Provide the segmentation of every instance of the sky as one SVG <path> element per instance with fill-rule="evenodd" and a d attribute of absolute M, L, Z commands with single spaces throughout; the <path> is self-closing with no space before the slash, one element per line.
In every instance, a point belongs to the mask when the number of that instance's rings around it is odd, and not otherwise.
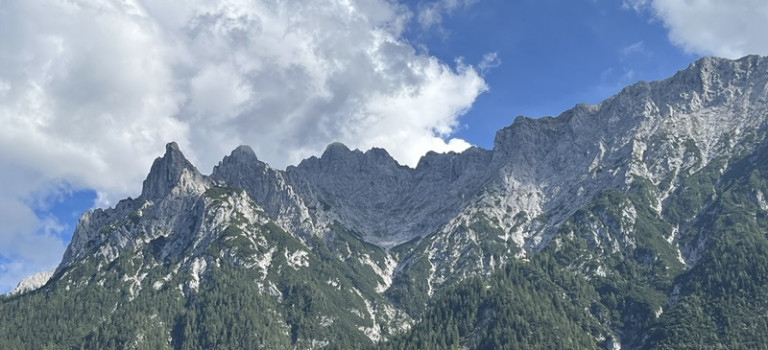
<path fill-rule="evenodd" d="M 472 145 L 491 149 L 495 132 L 511 123 L 516 116 L 555 116 L 579 103 L 595 104 L 635 82 L 665 79 L 703 55 L 737 58 L 749 54 L 768 54 L 768 2 L 764 0 L 317 0 L 0 0 L 0 269 L 0 293 L 11 290 L 23 276 L 56 268 L 71 237 L 78 217 L 87 209 L 111 207 L 121 198 L 138 196 L 152 161 L 163 153 L 165 143 L 176 140 L 185 154 L 204 174 L 240 143 L 250 145 L 261 160 L 281 169 L 324 151 L 327 144 L 338 141 L 362 150 L 381 146 L 402 164 L 413 166 L 426 151 L 461 151 Z"/>

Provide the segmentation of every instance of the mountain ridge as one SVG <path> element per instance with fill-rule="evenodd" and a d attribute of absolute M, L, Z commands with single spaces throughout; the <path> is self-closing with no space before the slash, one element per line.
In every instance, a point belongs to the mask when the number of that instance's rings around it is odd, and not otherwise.
<path fill-rule="evenodd" d="M 284 182 L 282 191 L 288 191 L 284 187 L 305 184 L 309 179 L 308 173 L 320 171 L 326 173 L 325 177 L 311 179 L 315 188 L 302 194 L 304 201 L 315 196 L 317 191 L 336 194 L 348 187 L 338 184 L 328 183 L 326 179 L 345 175 L 332 172 L 341 168 L 348 174 L 358 174 L 361 170 L 371 172 L 369 181 L 380 181 L 385 183 L 385 189 L 367 193 L 364 197 L 374 199 L 385 197 L 405 196 L 416 185 L 399 183 L 413 180 L 407 178 L 420 173 L 425 177 L 423 169 L 431 159 L 438 162 L 449 157 L 461 158 L 473 154 L 490 152 L 492 160 L 487 165 L 481 160 L 478 166 L 491 168 L 486 173 L 491 174 L 498 168 L 511 163 L 519 165 L 532 164 L 562 165 L 569 163 L 563 158 L 549 163 L 540 161 L 553 154 L 562 158 L 571 149 L 585 148 L 586 142 L 576 136 L 587 126 L 590 130 L 601 130 L 594 125 L 601 124 L 613 129 L 600 136 L 601 141 L 622 134 L 616 130 L 619 120 L 614 117 L 601 117 L 605 115 L 625 115 L 626 106 L 640 104 L 646 113 L 645 118 L 671 118 L 677 109 L 669 103 L 662 105 L 656 101 L 664 97 L 673 97 L 673 102 L 693 108 L 706 107 L 708 103 L 727 97 L 733 98 L 735 93 L 742 93 L 742 87 L 733 88 L 731 80 L 720 81 L 711 72 L 717 65 L 729 78 L 744 79 L 750 77 L 750 69 L 739 70 L 739 68 L 765 65 L 764 58 L 756 56 L 748 56 L 729 65 L 722 63 L 731 61 L 712 58 L 703 58 L 668 79 L 652 83 L 640 82 L 630 86 L 598 105 L 578 105 L 555 118 L 548 117 L 537 119 L 519 117 L 508 127 L 497 132 L 493 150 L 472 149 L 465 153 L 439 155 L 432 153 L 422 158 L 416 168 L 401 167 L 384 149 L 374 148 L 365 152 L 350 149 L 339 143 L 330 144 L 320 158 L 311 157 L 283 171 L 273 169 L 259 160 L 250 148 L 240 147 L 224 160 L 232 159 L 236 154 L 240 154 L 240 164 L 252 161 L 279 178 L 274 181 Z M 182 172 L 181 168 L 187 168 L 194 177 L 203 176 L 184 157 L 176 144 L 172 142 L 166 146 L 166 163 L 154 163 L 150 174 L 171 171 Z M 164 183 L 161 175 L 149 176 L 145 182 L 140 199 L 164 195 L 172 186 L 169 179 L 181 175 L 168 173 Z M 549 175 L 563 171 L 555 167 L 544 169 L 529 165 L 527 169 L 512 169 L 516 181 L 527 181 L 532 178 L 540 179 Z M 416 234 L 406 236 L 388 245 L 397 245 L 419 236 L 425 236 L 447 222 L 444 217 L 440 222 L 428 224 Z M 360 231 L 370 238 L 388 235 L 381 227 L 368 227 L 360 223 L 351 222 L 350 226 Z M 373 208 L 368 208 L 366 213 L 356 209 L 351 213 L 341 213 L 342 219 L 353 222 L 354 218 L 373 216 Z M 471 179 L 459 187 L 478 190 L 490 175 L 479 175 L 477 179 Z M 252 188 L 251 195 L 255 195 L 259 203 L 265 202 L 270 190 L 281 191 L 268 188 L 263 183 L 261 189 Z M 451 208 L 427 208 L 428 212 L 443 211 L 455 212 L 468 204 L 453 198 Z M 712 137 L 698 149 L 702 152 L 704 165 L 711 159 L 709 151 L 714 147 Z M 387 224 L 405 220 L 391 212 L 367 221 L 385 221 L 391 217 L 395 217 Z M 308 214 L 306 204 L 297 206 L 290 215 L 299 215 L 305 220 Z M 223 179 L 220 168 L 227 163 L 221 162 L 207 178 Z M 600 153 L 601 142 L 590 146 L 589 154 Z M 680 90 L 681 86 L 694 92 L 675 95 L 667 92 Z M 713 86 L 732 95 L 726 96 L 711 93 Z M 354 208 L 364 208 L 366 203 L 358 202 L 347 206 Z M 628 171 L 636 173 L 649 171 L 639 166 Z M 478 195 L 471 190 L 466 190 L 462 197 Z M 570 138 L 573 143 L 563 147 L 563 138 Z M 742 129 L 759 128 L 763 126 L 746 124 Z M 356 200 L 350 191 L 343 200 Z M 278 208 L 273 208 L 269 215 L 278 217 Z M 586 169 L 579 169 L 571 173 L 584 174 Z M 661 87 L 667 96 L 660 96 L 657 92 Z M 550 145 L 562 145 L 556 150 L 548 149 Z M 706 127 L 699 129 L 711 132 L 716 128 Z M 403 201 L 399 198 L 390 198 L 388 202 Z M 694 125 L 688 125 L 689 132 L 694 132 Z M 727 129 L 741 131 L 736 125 Z M 650 125 L 645 128 L 659 128 L 659 125 Z M 388 203 L 378 202 L 379 206 L 392 205 Z M 519 205 L 532 211 L 530 205 Z M 706 140 L 708 135 L 695 135 Z M 633 154 L 645 150 L 633 149 Z M 627 119 L 623 117 L 621 124 L 626 124 Z M 434 183 L 440 180 L 431 175 Z M 752 103 L 766 103 L 763 99 Z M 440 189 L 432 189 L 432 193 L 437 193 Z M 412 227 L 401 231 L 414 231 Z M 347 180 L 344 185 L 356 182 Z M 583 125 L 588 119 L 590 126 Z M 588 163 L 582 159 L 581 166 Z M 395 193 L 386 193 L 393 188 Z M 571 130 L 563 131 L 564 126 Z M 661 175 L 650 174 L 656 178 Z M 371 167 L 380 167 L 376 171 Z M 651 164 L 658 167 L 662 164 Z"/>
<path fill-rule="evenodd" d="M 768 283 L 742 262 L 746 256 L 761 262 L 768 215 L 766 169 L 759 164 L 768 152 L 768 58 L 751 55 L 738 60 L 702 58 L 666 80 L 635 83 L 597 105 L 578 105 L 557 116 L 536 119 L 521 117 L 497 132 L 492 151 L 473 147 L 461 153 L 426 153 L 415 168 L 399 165 L 385 150 L 376 148 L 363 152 L 333 142 L 323 154 L 282 170 L 273 169 L 246 146 L 237 147 L 207 175 L 201 174 L 173 142 L 153 164 L 138 198 L 121 200 L 114 208 L 89 211 L 81 218 L 59 268 L 45 287 L 11 299 L 11 303 L 33 302 L 40 295 L 96 294 L 114 304 L 119 317 L 133 318 L 134 306 L 151 300 L 174 306 L 159 312 L 157 328 L 167 333 L 151 344 L 175 349 L 214 346 L 216 339 L 236 340 L 212 331 L 200 321 L 221 314 L 200 309 L 207 304 L 195 300 L 224 297 L 257 307 L 244 316 L 275 321 L 276 335 L 254 325 L 259 337 L 243 333 L 250 343 L 268 347 L 266 338 L 285 348 L 359 348 L 380 344 L 382 348 L 426 348 L 442 334 L 465 348 L 482 348 L 497 338 L 524 327 L 513 315 L 521 314 L 565 327 L 572 342 L 550 346 L 646 349 L 676 343 L 668 327 L 690 327 L 690 311 L 713 318 L 713 327 L 723 329 L 711 343 L 730 345 L 737 328 L 717 320 L 717 310 L 700 310 L 705 300 L 759 322 L 765 321 L 741 306 L 741 297 L 764 301 L 758 287 Z M 707 275 L 754 287 L 734 291 L 735 300 L 718 299 L 717 288 L 701 289 L 710 282 Z M 518 346 L 537 338 L 543 348 L 553 337 L 529 329 L 532 339 L 518 333 Z M 732 252 L 727 269 L 720 265 L 714 252 Z M 113 328 L 94 317 L 94 323 L 109 339 Z M 88 341 L 99 339 L 87 326 L 78 333 Z M 523 303 L 510 298 L 510 290 L 533 299 Z M 137 325 L 134 336 L 147 336 L 147 329 Z M 456 300 L 472 300 L 473 312 Z M 728 275 L 729 271 L 742 271 L 746 277 Z M 541 308 L 537 313 L 527 308 L 528 303 Z M 236 286 L 223 291 L 217 284 Z"/>

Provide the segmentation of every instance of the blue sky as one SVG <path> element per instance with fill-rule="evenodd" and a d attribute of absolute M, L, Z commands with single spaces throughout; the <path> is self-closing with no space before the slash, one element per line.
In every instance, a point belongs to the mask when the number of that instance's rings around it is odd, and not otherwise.
<path fill-rule="evenodd" d="M 175 141 L 204 174 L 238 144 L 250 144 L 261 158 L 279 169 L 321 152 L 329 142 L 340 141 L 354 148 L 385 147 L 400 163 L 413 165 L 425 151 L 459 151 L 471 145 L 491 148 L 495 131 L 510 124 L 516 116 L 554 116 L 579 103 L 597 103 L 636 81 L 665 79 L 705 54 L 734 58 L 747 54 L 768 54 L 768 3 L 757 0 L 706 1 L 648 0 L 418 0 L 216 1 L 123 0 L 27 1 L 0 1 L 0 120 L 5 127 L 0 130 L 0 179 L 4 184 L 0 196 L 0 292 L 8 291 L 25 275 L 55 268 L 70 239 L 78 216 L 86 209 L 112 206 L 119 198 L 137 196 L 152 160 L 163 153 L 165 143 Z"/>
<path fill-rule="evenodd" d="M 502 63 L 484 76 L 491 90 L 480 95 L 468 113 L 461 118 L 462 128 L 455 134 L 475 145 L 491 148 L 495 131 L 510 124 L 516 116 L 555 116 L 578 103 L 596 103 L 616 93 L 623 87 L 641 80 L 657 80 L 667 78 L 700 56 L 686 51 L 668 41 L 668 33 L 661 22 L 648 12 L 639 13 L 615 1 L 574 0 L 570 1 L 541 0 L 519 1 L 488 0 L 479 2 L 464 11 L 445 18 L 442 24 L 447 33 L 416 34 L 415 41 L 423 40 L 431 53 L 446 61 L 462 55 L 469 62 L 478 62 L 487 52 L 496 52 Z"/>

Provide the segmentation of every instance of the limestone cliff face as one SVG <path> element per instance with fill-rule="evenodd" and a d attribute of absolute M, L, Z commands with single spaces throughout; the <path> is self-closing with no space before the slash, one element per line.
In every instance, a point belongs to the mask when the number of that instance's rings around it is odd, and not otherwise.
<path fill-rule="evenodd" d="M 351 151 L 341 144 L 332 144 L 320 158 L 314 157 L 304 161 L 296 167 L 291 167 L 287 171 L 305 197 L 310 198 L 320 206 L 317 210 L 333 212 L 332 217 L 351 229 L 360 233 L 367 241 L 386 247 L 391 247 L 435 232 L 477 194 L 478 190 L 487 180 L 491 152 L 474 147 L 461 154 L 442 154 L 430 153 L 423 157 L 415 169 L 401 166 L 382 149 L 373 149 L 364 153 L 357 150 Z"/>
<path fill-rule="evenodd" d="M 340 224 L 371 243 L 387 248 L 433 234 L 448 235 L 461 225 L 469 226 L 479 214 L 496 223 L 505 234 L 504 241 L 522 248 L 521 257 L 544 247 L 561 223 L 605 188 L 625 189 L 641 178 L 658 187 L 656 210 L 663 211 L 665 197 L 677 189 L 679 177 L 702 169 L 715 159 L 754 148 L 765 136 L 768 102 L 768 62 L 764 57 L 751 56 L 738 60 L 703 58 L 665 81 L 636 83 L 598 105 L 578 105 L 557 117 L 532 118 L 518 117 L 512 125 L 497 132 L 493 150 L 471 148 L 461 154 L 426 154 L 415 169 L 399 165 L 383 148 L 362 152 L 337 144 L 331 144 L 320 158 L 312 157 L 282 172 L 259 160 L 248 146 L 239 147 L 221 161 L 210 176 L 201 175 L 172 142 L 153 165 L 140 197 L 123 201 L 113 209 L 89 211 L 82 218 L 62 264 L 66 265 L 103 241 L 111 242 L 106 255 L 114 256 L 133 239 L 130 230 L 103 231 L 116 216 L 142 216 L 141 229 L 151 238 L 173 231 L 190 231 L 196 199 L 212 185 L 242 188 L 277 224 L 300 237 L 322 236 L 332 224 Z"/>
<path fill-rule="evenodd" d="M 175 233 L 191 234 L 195 227 L 199 212 L 197 204 L 202 194 L 211 186 L 211 182 L 196 169 L 184 156 L 175 143 L 168 143 L 164 156 L 156 159 L 144 183 L 141 195 L 135 199 L 128 198 L 119 202 L 114 208 L 93 210 L 85 213 L 77 223 L 73 238 L 66 251 L 59 270 L 88 255 L 96 252 L 111 261 L 118 257 L 123 250 L 141 241 L 148 241 Z"/>
<path fill-rule="evenodd" d="M 665 198 L 677 189 L 680 177 L 691 174 L 707 166 L 713 160 L 752 150 L 765 139 L 768 119 L 768 60 L 762 57 L 750 56 L 736 61 L 714 58 L 701 59 L 669 79 L 652 83 L 641 82 L 623 89 L 620 93 L 595 106 L 579 105 L 555 118 L 532 119 L 520 117 L 510 126 L 499 131 L 495 140 L 491 167 L 493 180 L 465 211 L 463 218 L 479 211 L 499 222 L 504 230 L 513 230 L 511 239 L 530 253 L 548 242 L 558 225 L 601 191 L 610 188 L 628 189 L 637 179 L 647 180 L 658 188 L 656 211 L 663 211 Z M 523 214 L 529 224 L 518 225 L 521 217 L 507 214 Z"/>

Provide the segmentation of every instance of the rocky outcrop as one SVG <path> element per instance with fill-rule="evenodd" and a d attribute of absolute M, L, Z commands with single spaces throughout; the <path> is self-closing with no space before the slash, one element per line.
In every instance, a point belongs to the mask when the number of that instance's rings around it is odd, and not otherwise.
<path fill-rule="evenodd" d="M 18 295 L 26 293 L 37 289 L 41 287 L 47 283 L 53 275 L 53 271 L 43 271 L 30 276 L 19 282 L 17 286 L 8 294 L 10 295 Z"/>
<path fill-rule="evenodd" d="M 211 185 L 210 179 L 200 174 L 197 170 L 184 156 L 173 141 L 167 145 L 164 156 L 156 159 L 144 183 L 141 195 L 135 199 L 129 198 L 121 201 L 112 209 L 97 209 L 84 213 L 77 223 L 72 240 L 66 250 L 59 270 L 95 251 L 108 261 L 112 261 L 126 248 L 140 242 L 148 242 L 162 236 L 167 236 L 172 233 L 182 232 L 191 233 L 195 228 L 197 220 L 195 216 L 199 211 L 195 207 L 201 196 Z"/>

